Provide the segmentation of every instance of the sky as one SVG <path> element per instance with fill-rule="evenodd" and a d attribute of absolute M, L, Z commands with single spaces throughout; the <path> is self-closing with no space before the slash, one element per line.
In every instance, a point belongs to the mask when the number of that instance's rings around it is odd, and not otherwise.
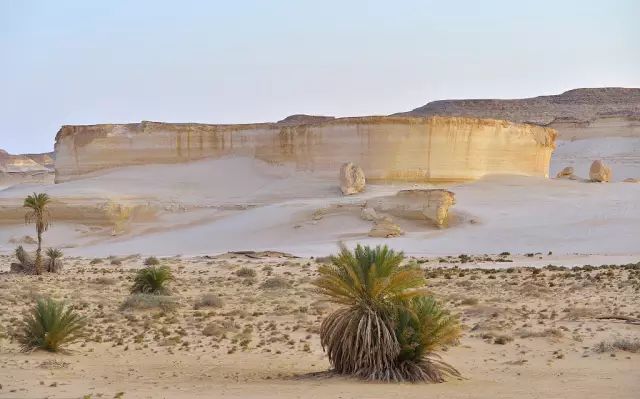
<path fill-rule="evenodd" d="M 634 0 L 438 1 L 279 0 L 172 1 L 152 0 L 54 1 L 0 0 L 0 147 L 13 153 L 52 151 L 56 132 L 64 124 L 121 123 L 145 120 L 177 122 L 232 123 L 275 121 L 296 113 L 344 116 L 388 114 L 412 109 L 433 100 L 464 98 L 517 98 L 556 94 L 573 88 L 611 86 L 640 87 L 640 1 Z"/>

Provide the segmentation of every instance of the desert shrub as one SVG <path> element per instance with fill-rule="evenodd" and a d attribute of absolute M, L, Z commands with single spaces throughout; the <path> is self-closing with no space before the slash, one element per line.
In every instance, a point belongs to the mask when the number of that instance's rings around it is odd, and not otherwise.
<path fill-rule="evenodd" d="M 160 264 L 160 262 L 156 257 L 152 256 L 147 258 L 144 260 L 144 265 L 147 266 L 155 266 Z"/>
<path fill-rule="evenodd" d="M 282 277 L 274 277 L 266 279 L 261 285 L 261 288 L 270 290 L 281 289 L 289 288 L 291 286 L 290 282 L 286 279 Z"/>
<path fill-rule="evenodd" d="M 104 261 L 100 258 L 96 258 L 92 259 L 89 263 L 91 264 L 89 265 L 94 265 L 102 263 Z"/>
<path fill-rule="evenodd" d="M 150 294 L 146 293 L 139 293 L 131 295 L 124 301 L 120 307 L 121 310 L 142 310 L 159 309 L 166 312 L 175 310 L 178 306 L 178 302 L 170 296 Z"/>
<path fill-rule="evenodd" d="M 423 291 L 417 289 L 425 284 L 423 272 L 414 266 L 401 266 L 404 255 L 384 247 L 369 248 L 358 245 L 353 252 L 343 247 L 339 254 L 331 259 L 331 263 L 319 266 L 320 277 L 314 283 L 319 293 L 325 296 L 327 300 L 342 306 L 323 320 L 320 331 L 321 343 L 328 354 L 330 362 L 336 372 L 373 380 L 398 381 L 442 381 L 445 374 L 458 375 L 457 371 L 437 358 L 435 350 L 445 344 L 453 342 L 458 336 L 457 322 Z"/>
<path fill-rule="evenodd" d="M 62 263 L 61 259 L 64 253 L 60 250 L 55 248 L 49 248 L 45 251 L 48 259 L 46 263 L 46 267 L 48 272 L 57 273 L 62 271 Z"/>
<path fill-rule="evenodd" d="M 204 294 L 195 304 L 193 308 L 198 309 L 206 307 L 217 308 L 222 307 L 224 304 L 223 300 L 218 296 L 212 293 Z"/>
<path fill-rule="evenodd" d="M 85 318 L 81 317 L 70 307 L 62 302 L 56 301 L 50 298 L 42 298 L 37 301 L 36 305 L 25 317 L 23 322 L 22 331 L 18 338 L 23 350 L 42 349 L 53 352 L 58 352 L 65 346 L 75 341 L 82 336 L 82 331 L 86 324 Z"/>
<path fill-rule="evenodd" d="M 609 342 L 602 341 L 594 346 L 594 351 L 598 353 L 612 352 L 618 350 L 633 353 L 640 353 L 640 340 L 634 340 L 622 338 L 619 338 Z"/>
<path fill-rule="evenodd" d="M 96 284 L 103 285 L 112 285 L 116 284 L 117 280 L 113 278 L 101 276 L 102 277 L 96 277 L 94 281 Z"/>
<path fill-rule="evenodd" d="M 142 269 L 137 272 L 134 280 L 134 284 L 131 289 L 131 293 L 141 293 L 163 295 L 168 293 L 167 283 L 174 279 L 170 268 L 166 266 L 157 267 L 155 266 L 151 266 Z"/>
<path fill-rule="evenodd" d="M 563 336 L 562 331 L 556 328 L 549 328 L 542 331 L 538 331 L 524 330 L 520 331 L 518 335 L 521 338 L 531 338 L 552 337 L 559 338 Z"/>
<path fill-rule="evenodd" d="M 247 267 L 241 267 L 240 269 L 235 272 L 236 276 L 241 277 L 254 277 L 256 276 L 256 272 L 254 269 Z"/>

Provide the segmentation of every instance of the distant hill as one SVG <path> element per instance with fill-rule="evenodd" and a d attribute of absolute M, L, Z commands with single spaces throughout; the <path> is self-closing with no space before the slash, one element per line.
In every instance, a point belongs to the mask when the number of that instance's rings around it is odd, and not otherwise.
<path fill-rule="evenodd" d="M 561 94 L 521 99 L 475 99 L 434 101 L 410 111 L 394 114 L 404 116 L 466 116 L 486 118 L 502 119 L 518 122 L 531 123 L 556 128 L 563 139 L 582 138 L 597 136 L 640 136 L 640 88 L 586 88 L 570 90 Z"/>

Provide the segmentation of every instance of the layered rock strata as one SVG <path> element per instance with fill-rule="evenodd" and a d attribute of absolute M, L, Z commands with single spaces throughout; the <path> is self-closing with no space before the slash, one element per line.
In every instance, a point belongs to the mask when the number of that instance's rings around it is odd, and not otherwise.
<path fill-rule="evenodd" d="M 344 162 L 351 161 L 361 167 L 369 181 L 459 181 L 477 179 L 487 174 L 504 173 L 539 176 L 548 176 L 550 156 L 555 146 L 556 130 L 547 128 L 498 120 L 454 117 L 360 117 L 362 118 L 314 119 L 309 123 L 292 124 L 274 123 L 234 125 L 179 124 L 148 122 L 115 125 L 63 126 L 56 136 L 56 182 L 62 182 L 81 177 L 89 173 L 109 168 L 130 165 L 185 162 L 209 157 L 240 156 L 251 157 L 274 164 L 291 166 L 298 170 L 335 179 L 336 173 Z"/>
<path fill-rule="evenodd" d="M 429 116 L 433 115 L 450 116 L 459 116 L 503 119 L 517 122 L 530 123 L 553 128 L 559 131 L 559 139 L 578 139 L 582 138 L 615 136 L 640 137 L 640 88 L 626 88 L 608 87 L 606 88 L 586 88 L 570 90 L 561 94 L 521 99 L 474 99 L 434 101 L 408 112 L 395 114 L 405 116 Z"/>

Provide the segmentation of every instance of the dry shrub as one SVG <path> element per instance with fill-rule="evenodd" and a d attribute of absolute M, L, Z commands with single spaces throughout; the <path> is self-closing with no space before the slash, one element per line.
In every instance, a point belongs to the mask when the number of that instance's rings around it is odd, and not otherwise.
<path fill-rule="evenodd" d="M 224 305 L 224 301 L 217 295 L 213 293 L 207 293 L 200 297 L 200 299 L 194 304 L 194 308 L 197 309 L 208 307 L 213 308 L 219 308 Z"/>
<path fill-rule="evenodd" d="M 159 309 L 163 311 L 174 311 L 178 306 L 178 302 L 169 296 L 158 295 L 142 293 L 137 293 L 139 294 L 130 295 L 123 303 L 120 308 L 122 310 L 142 310 Z"/>

